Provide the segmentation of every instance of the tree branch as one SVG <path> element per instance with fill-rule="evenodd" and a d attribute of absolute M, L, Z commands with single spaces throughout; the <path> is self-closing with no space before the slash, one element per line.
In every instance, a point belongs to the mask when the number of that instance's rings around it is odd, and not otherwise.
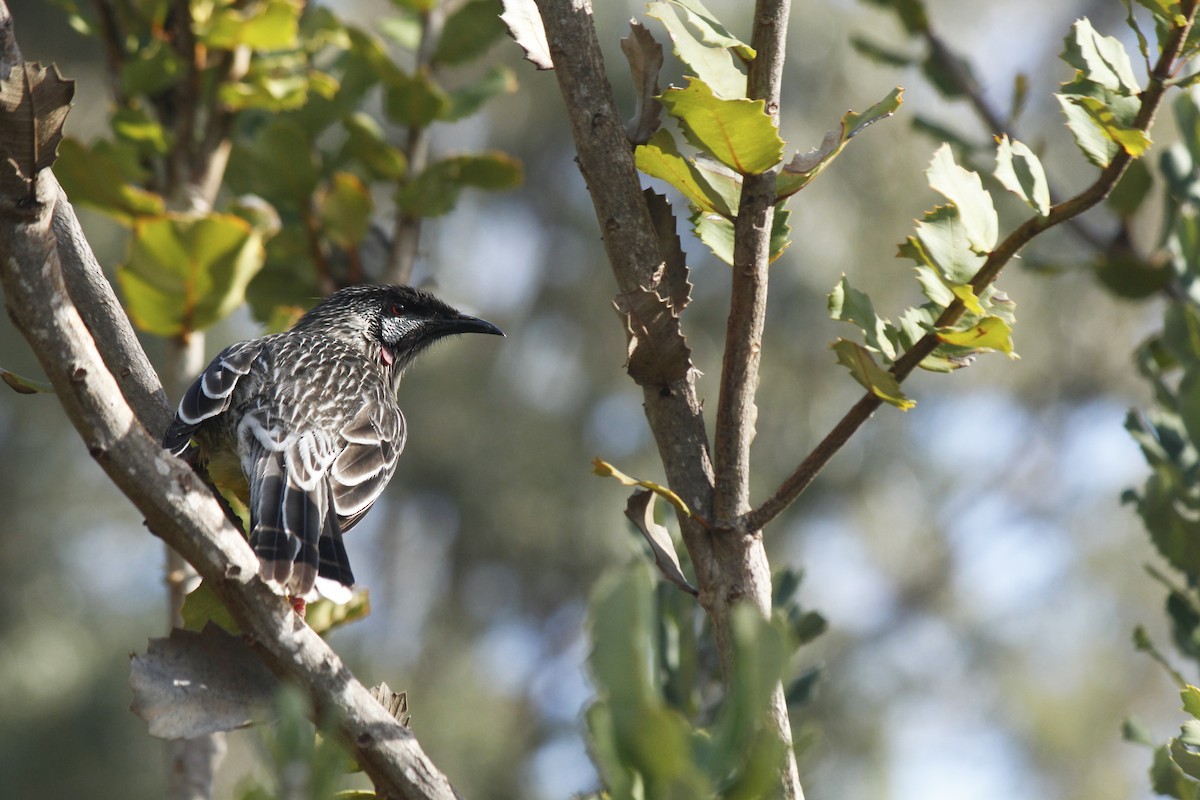
<path fill-rule="evenodd" d="M 1046 217 L 1033 216 L 1014 230 L 989 255 L 970 284 L 977 294 L 993 283 L 1003 269 L 1028 242 L 1044 231 L 1074 218 L 1102 202 L 1113 189 L 1134 158 L 1121 148 L 1091 185 L 1075 196 L 1053 206 Z M 868 392 L 859 400 L 770 497 L 746 517 L 745 524 L 749 529 L 758 529 L 766 525 L 796 500 L 828 462 L 881 404 L 881 399 Z M 1141 95 L 1141 102 L 1133 127 L 1144 132 L 1148 132 L 1179 64 L 1180 57 L 1196 17 L 1198 0 L 1184 3 L 1185 24 L 1172 31 Z M 894 364 L 890 372 L 902 382 L 940 343 L 935 332 L 930 332 L 921 339 Z M 936 328 L 951 326 L 960 319 L 966 308 L 956 298 L 934 324 Z"/>
<path fill-rule="evenodd" d="M 223 601 L 250 645 L 272 671 L 307 688 L 318 714 L 337 721 L 338 730 L 380 792 L 400 798 L 456 798 L 447 778 L 426 758 L 413 734 L 397 722 L 360 684 L 325 642 L 292 613 L 286 601 L 258 577 L 258 564 L 242 533 L 229 522 L 208 489 L 185 463 L 168 455 L 141 424 L 124 398 L 67 290 L 52 227 L 56 189 L 54 182 L 39 176 L 37 204 L 18 204 L 8 197 L 0 198 L 0 279 L 10 317 L 29 342 L 90 453 L 145 517 L 151 530 L 190 561 Z"/>

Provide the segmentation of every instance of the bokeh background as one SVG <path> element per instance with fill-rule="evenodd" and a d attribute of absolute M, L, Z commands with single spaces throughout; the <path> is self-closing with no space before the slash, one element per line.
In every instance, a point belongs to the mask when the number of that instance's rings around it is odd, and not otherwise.
<path fill-rule="evenodd" d="M 1121 741 L 1121 722 L 1135 715 L 1161 740 L 1182 720 L 1173 686 L 1162 670 L 1129 643 L 1135 623 L 1166 643 L 1162 589 L 1142 569 L 1156 558 L 1137 517 L 1118 497 L 1147 471 L 1121 424 L 1127 409 L 1150 398 L 1133 373 L 1131 353 L 1161 317 L 1157 303 L 1116 300 L 1088 267 L 1096 253 L 1066 230 L 1042 238 L 999 282 L 1018 303 L 1017 362 L 995 355 L 954 376 L 917 374 L 907 388 L 919 405 L 907 414 L 887 407 L 842 451 L 801 500 L 766 532 L 773 564 L 805 569 L 801 600 L 830 619 L 830 631 L 806 650 L 805 661 L 825 668 L 815 703 L 794 716 L 809 799 L 874 797 L 892 800 L 1149 797 L 1149 751 Z M 588 701 L 586 606 L 589 588 L 601 573 L 642 555 L 622 512 L 626 490 L 590 474 L 595 455 L 644 478 L 661 478 L 636 388 L 621 369 L 624 340 L 610 301 L 614 292 L 552 74 L 534 72 L 507 40 L 490 56 L 515 68 L 521 88 L 474 119 L 435 131 L 435 149 L 499 147 L 525 162 L 524 188 L 502 195 L 466 194 L 454 213 L 429 225 L 416 277 L 450 301 L 504 327 L 507 340 L 457 340 L 435 349 L 407 377 L 400 396 L 412 427 L 408 447 L 385 498 L 347 540 L 360 580 L 370 588 L 373 614 L 331 637 L 362 679 L 407 689 L 420 742 L 466 797 L 552 799 L 596 788 L 582 735 L 581 713 Z M 153 798 L 163 791 L 162 749 L 128 709 L 128 657 L 166 629 L 163 548 L 88 456 L 53 398 L 1 392 L 0 400 L 0 793 L 12 797 Z M 782 132 L 793 151 L 814 146 L 847 109 L 866 109 L 899 83 L 907 90 L 900 114 L 865 131 L 821 178 L 792 201 L 793 246 L 773 265 L 754 466 L 756 498 L 765 496 L 861 393 L 826 346 L 852 330 L 826 318 L 825 297 L 844 272 L 892 317 L 919 299 L 910 271 L 893 255 L 917 216 L 938 201 L 921 174 L 938 143 L 911 124 L 921 115 L 982 143 L 987 135 L 965 102 L 944 101 L 917 71 L 874 65 L 847 46 L 851 36 L 864 34 L 915 53 L 892 16 L 855 0 L 797 0 L 792 10 Z M 1116 2 L 927 0 L 933 22 L 955 49 L 968 54 L 989 101 L 1004 109 L 1018 71 L 1030 76 L 1030 101 L 1019 135 L 1041 150 L 1055 185 L 1072 192 L 1095 174 L 1071 143 L 1051 94 L 1071 73 L 1057 58 L 1072 20 L 1085 15 L 1135 49 Z M 10 0 L 25 57 L 57 64 L 80 85 L 68 133 L 86 139 L 99 132 L 108 109 L 99 51 L 44 0 Z M 687 236 L 695 288 L 684 326 L 713 408 L 730 275 Z M 632 108 L 618 40 L 642 3 L 608 0 L 595 9 L 613 83 Z M 220 797 L 262 773 L 260 736 L 251 730 L 231 735 Z M 102 263 L 112 268 L 125 254 L 120 230 L 82 209 L 81 216 Z M 37 377 L 37 364 L 7 319 L 1 319 L 0 366 Z M 391 7 L 384 0 L 329 2 L 367 28 Z M 257 331 L 244 313 L 210 332 L 210 352 Z M 749 3 L 708 1 L 734 32 L 749 37 Z M 1002 230 L 1021 218 L 1021 208 L 1002 199 Z M 1156 147 L 1173 139 L 1169 114 L 1153 130 Z M 1087 220 L 1099 232 L 1112 224 L 1102 210 Z M 1152 219 L 1137 234 L 1148 247 L 1157 233 Z"/>

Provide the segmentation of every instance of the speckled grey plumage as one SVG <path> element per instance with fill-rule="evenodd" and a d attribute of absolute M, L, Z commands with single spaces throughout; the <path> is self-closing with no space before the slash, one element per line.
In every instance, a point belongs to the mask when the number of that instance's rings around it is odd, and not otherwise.
<path fill-rule="evenodd" d="M 501 333 L 494 325 L 460 313 L 425 292 L 405 287 L 358 286 L 340 290 L 309 312 L 289 331 L 231 345 L 220 353 L 188 389 L 163 440 L 164 447 L 179 456 L 193 440 L 217 485 L 227 485 L 240 476 L 248 486 L 238 486 L 251 511 L 250 543 L 260 558 L 263 577 L 283 584 L 295 597 L 308 594 L 318 575 L 348 585 L 355 583 L 341 535 L 365 516 L 393 475 L 406 437 L 406 421 L 395 399 L 401 375 L 423 349 L 441 337 L 464 332 Z"/>

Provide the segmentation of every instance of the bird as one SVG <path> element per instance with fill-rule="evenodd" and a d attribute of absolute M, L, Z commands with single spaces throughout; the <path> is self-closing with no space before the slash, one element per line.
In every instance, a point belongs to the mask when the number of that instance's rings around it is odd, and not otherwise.
<path fill-rule="evenodd" d="M 438 340 L 461 333 L 505 334 L 494 324 L 459 312 L 426 291 L 403 285 L 357 285 L 338 290 L 306 313 L 287 331 L 232 344 L 221 351 L 187 389 L 161 441 L 165 450 L 203 466 L 214 486 L 233 492 L 249 511 L 249 542 L 260 561 L 260 577 L 278 584 L 303 607 L 303 598 L 312 598 L 318 576 L 350 588 L 355 582 L 342 536 L 364 517 L 392 478 L 407 435 L 407 423 L 396 398 L 401 378 L 420 353 Z"/>

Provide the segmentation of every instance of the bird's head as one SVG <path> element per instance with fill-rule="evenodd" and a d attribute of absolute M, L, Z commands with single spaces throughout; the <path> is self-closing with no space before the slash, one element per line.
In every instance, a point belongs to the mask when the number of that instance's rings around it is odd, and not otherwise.
<path fill-rule="evenodd" d="M 423 350 L 439 339 L 459 333 L 482 333 L 504 335 L 498 327 L 484 320 L 463 314 L 425 291 L 405 286 L 381 286 L 359 285 L 342 289 L 331 295 L 303 316 L 294 326 L 294 330 L 319 331 L 351 342 L 393 375 L 397 379 Z"/>

